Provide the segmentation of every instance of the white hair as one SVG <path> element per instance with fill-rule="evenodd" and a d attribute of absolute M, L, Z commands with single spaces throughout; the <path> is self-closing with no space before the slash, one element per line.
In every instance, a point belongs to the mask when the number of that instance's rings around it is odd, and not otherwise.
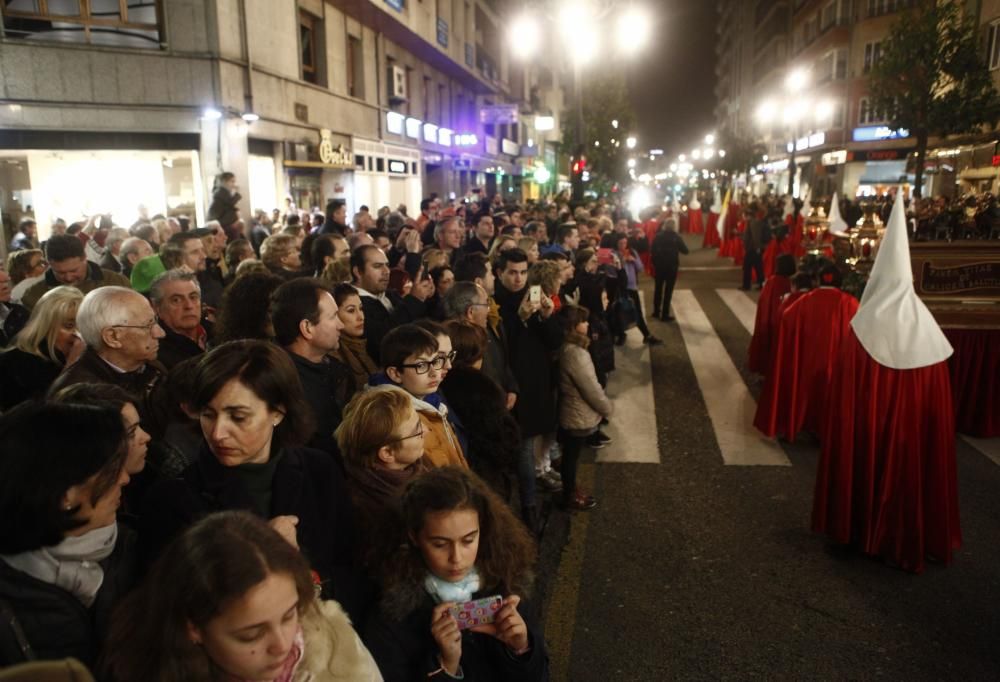
<path fill-rule="evenodd" d="M 146 300 L 141 294 L 129 288 L 118 286 L 105 286 L 93 290 L 85 296 L 77 312 L 77 328 L 88 347 L 97 350 L 103 349 L 102 331 L 107 328 L 119 324 L 135 323 L 128 320 L 126 304 L 129 299 L 136 298 Z"/>

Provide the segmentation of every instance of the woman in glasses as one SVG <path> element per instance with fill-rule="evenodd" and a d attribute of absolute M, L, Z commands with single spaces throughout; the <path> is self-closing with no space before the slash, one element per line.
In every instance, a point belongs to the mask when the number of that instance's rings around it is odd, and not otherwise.
<path fill-rule="evenodd" d="M 420 418 L 413 407 L 410 395 L 398 387 L 385 385 L 356 394 L 343 410 L 343 419 L 336 432 L 337 443 L 344 459 L 350 495 L 362 525 L 360 537 L 369 542 L 362 554 L 367 558 L 392 548 L 377 546 L 377 541 L 393 536 L 392 530 L 398 525 L 399 502 L 404 486 L 427 467 L 424 462 L 424 429 Z"/>
<path fill-rule="evenodd" d="M 355 517 L 341 470 L 328 453 L 301 446 L 310 438 L 314 428 L 296 370 L 284 349 L 264 341 L 235 341 L 215 348 L 202 358 L 195 369 L 187 409 L 199 419 L 203 440 L 198 458 L 175 479 L 163 480 L 152 488 L 147 496 L 140 537 L 146 559 L 153 559 L 172 538 L 209 512 L 246 509 L 265 519 L 292 544 L 301 549 L 317 573 L 325 596 L 341 602 L 357 623 L 364 617 L 364 589 L 358 589 L 357 575 L 353 569 L 356 544 Z"/>

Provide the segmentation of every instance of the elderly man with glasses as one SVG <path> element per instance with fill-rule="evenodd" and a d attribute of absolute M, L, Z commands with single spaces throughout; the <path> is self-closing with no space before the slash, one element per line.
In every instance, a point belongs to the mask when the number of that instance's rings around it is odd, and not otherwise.
<path fill-rule="evenodd" d="M 105 383 L 119 386 L 135 397 L 144 429 L 155 437 L 161 435 L 167 421 L 168 404 L 164 383 L 166 370 L 157 360 L 160 339 L 164 338 L 164 333 L 148 300 L 133 290 L 116 286 L 106 286 L 94 290 L 85 296 L 77 312 L 77 329 L 87 347 L 78 361 L 64 370 L 51 386 L 49 394 L 54 395 L 67 386 L 82 383 Z"/>

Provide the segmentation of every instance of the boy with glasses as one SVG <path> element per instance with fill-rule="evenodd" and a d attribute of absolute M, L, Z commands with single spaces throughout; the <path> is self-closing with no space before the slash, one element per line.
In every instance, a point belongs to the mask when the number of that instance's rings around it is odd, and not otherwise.
<path fill-rule="evenodd" d="M 383 372 L 372 377 L 371 385 L 388 384 L 399 386 L 410 395 L 413 408 L 419 415 L 424 435 L 424 459 L 429 467 L 439 467 L 451 465 L 469 468 L 461 445 L 449 421 L 449 410 L 437 390 L 444 376 L 443 370 L 449 361 L 448 355 L 440 353 L 439 343 L 433 334 L 414 324 L 404 324 L 390 331 L 382 340 L 380 356 Z"/>

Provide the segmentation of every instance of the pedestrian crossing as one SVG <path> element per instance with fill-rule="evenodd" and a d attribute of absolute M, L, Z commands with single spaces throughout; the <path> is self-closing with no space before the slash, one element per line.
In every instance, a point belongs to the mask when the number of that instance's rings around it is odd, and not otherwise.
<path fill-rule="evenodd" d="M 741 291 L 734 289 L 717 289 L 716 292 L 727 306 L 734 314 L 748 333 L 752 336 L 754 332 L 757 304 Z"/>

